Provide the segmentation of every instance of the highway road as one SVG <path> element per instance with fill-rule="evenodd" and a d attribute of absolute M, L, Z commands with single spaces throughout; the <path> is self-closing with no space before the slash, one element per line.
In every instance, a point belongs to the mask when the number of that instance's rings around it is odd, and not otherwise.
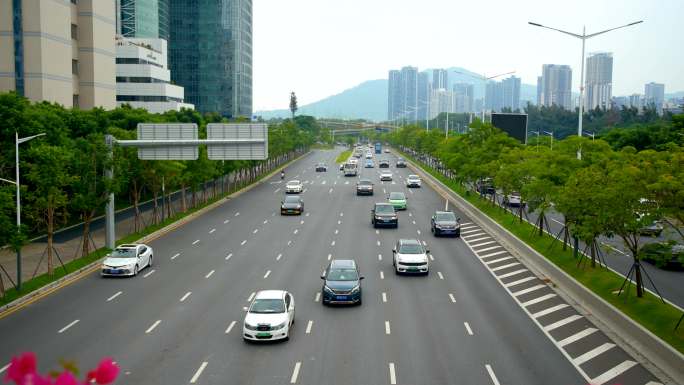
<path fill-rule="evenodd" d="M 55 369 L 60 358 L 74 360 L 83 370 L 94 366 L 104 356 L 112 356 L 123 369 L 118 384 L 493 384 L 658 384 L 657 379 L 553 291 L 461 212 L 463 238 L 432 238 L 429 223 L 430 215 L 446 203 L 429 187 L 408 190 L 403 185 L 409 169 L 393 169 L 395 181 L 380 183 L 377 169 L 362 169 L 362 175 L 375 181 L 376 196 L 356 197 L 355 178 L 341 176 L 333 162 L 339 151 L 316 151 L 288 167 L 287 178 L 304 180 L 306 212 L 301 216 L 279 216 L 279 205 L 285 185 L 276 176 L 178 229 L 151 242 L 155 254 L 154 266 L 131 279 L 104 279 L 94 273 L 29 306 L 0 319 L 0 373 L 13 355 L 29 350 L 37 353 L 41 370 Z M 263 289 L 283 289 L 294 293 L 297 320 L 290 341 L 281 343 L 247 344 L 241 339 L 243 312 L 254 292 Z M 331 258 L 355 258 L 363 275 L 363 306 L 325 307 L 320 302 L 321 272 Z M 431 273 L 427 276 L 396 276 L 391 268 L 392 244 L 401 237 L 425 241 L 431 252 Z M 369 212 L 374 202 L 384 200 L 389 191 L 405 191 L 409 209 L 399 214 L 399 229 L 372 229 Z M 321 160 L 331 165 L 327 173 L 314 173 L 314 165 Z"/>

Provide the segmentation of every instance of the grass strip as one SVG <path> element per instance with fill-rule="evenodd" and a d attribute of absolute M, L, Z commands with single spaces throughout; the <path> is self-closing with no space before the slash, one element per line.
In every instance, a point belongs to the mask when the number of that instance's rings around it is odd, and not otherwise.
<path fill-rule="evenodd" d="M 351 156 L 352 152 L 352 150 L 348 150 L 341 152 L 336 159 L 336 163 L 338 164 L 346 162 L 349 157 Z"/>

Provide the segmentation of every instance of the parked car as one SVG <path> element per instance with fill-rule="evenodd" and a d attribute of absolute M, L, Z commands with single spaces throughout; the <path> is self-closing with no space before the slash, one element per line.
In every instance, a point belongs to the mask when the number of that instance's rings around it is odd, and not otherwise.
<path fill-rule="evenodd" d="M 431 218 L 431 231 L 435 236 L 446 235 L 453 235 L 459 238 L 460 234 L 460 218 L 457 218 L 453 212 L 449 211 L 436 211 Z"/>
<path fill-rule="evenodd" d="M 428 256 L 429 250 L 423 247 L 423 245 L 417 239 L 400 239 L 393 249 L 393 264 L 396 274 L 406 273 L 421 274 L 429 275 L 429 261 Z"/>
<path fill-rule="evenodd" d="M 374 191 L 373 188 L 373 184 L 370 180 L 366 179 L 362 179 L 357 182 L 356 189 L 356 195 L 373 195 Z"/>
<path fill-rule="evenodd" d="M 258 292 L 255 296 L 247 311 L 243 323 L 243 338 L 245 341 L 284 340 L 289 340 L 291 327 L 295 322 L 295 305 L 293 295 L 287 291 L 281 290 L 264 290 Z"/>
<path fill-rule="evenodd" d="M 136 276 L 143 268 L 152 266 L 153 260 L 153 249 L 145 244 L 123 244 L 116 247 L 104 260 L 101 267 L 101 276 Z"/>
<path fill-rule="evenodd" d="M 281 203 L 281 215 L 294 214 L 301 215 L 304 210 L 304 202 L 299 195 L 287 195 Z"/>
<path fill-rule="evenodd" d="M 409 188 L 420 188 L 422 183 L 422 182 L 419 176 L 415 175 L 409 175 L 406 180 L 406 186 Z"/>
<path fill-rule="evenodd" d="M 388 196 L 388 202 L 393 205 L 396 210 L 406 210 L 407 206 L 407 200 L 405 194 L 402 192 L 391 192 Z"/>
<path fill-rule="evenodd" d="M 297 194 L 302 192 L 303 188 L 301 181 L 297 180 L 291 180 L 286 183 L 285 190 L 287 194 Z"/>
<path fill-rule="evenodd" d="M 325 281 L 322 288 L 322 301 L 323 305 L 336 304 L 353 304 L 362 305 L 362 293 L 361 282 L 364 278 L 360 273 L 357 265 L 354 260 L 333 259 L 320 277 Z"/>
<path fill-rule="evenodd" d="M 327 172 L 327 165 L 324 163 L 318 163 L 315 168 L 315 171 L 318 172 Z"/>
<path fill-rule="evenodd" d="M 371 211 L 371 223 L 376 228 L 381 226 L 398 227 L 398 216 L 395 210 L 394 206 L 389 203 L 375 203 L 374 207 Z"/>
<path fill-rule="evenodd" d="M 641 258 L 661 268 L 680 269 L 684 269 L 684 244 L 680 244 L 673 241 L 668 241 L 664 242 L 657 242 L 645 244 L 641 249 L 639 253 Z"/>

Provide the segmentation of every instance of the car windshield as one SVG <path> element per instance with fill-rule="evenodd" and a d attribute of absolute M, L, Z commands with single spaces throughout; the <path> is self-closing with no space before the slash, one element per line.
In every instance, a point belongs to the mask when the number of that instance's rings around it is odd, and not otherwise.
<path fill-rule="evenodd" d="M 390 205 L 377 205 L 376 208 L 376 213 L 394 213 L 394 207 Z"/>
<path fill-rule="evenodd" d="M 357 183 L 360 185 L 371 185 L 372 183 L 371 181 L 367 180 L 362 180 Z"/>
<path fill-rule="evenodd" d="M 418 179 L 420 178 L 416 175 L 410 175 L 409 174 L 408 179 Z"/>
<path fill-rule="evenodd" d="M 326 277 L 326 280 L 331 281 L 354 281 L 358 280 L 358 274 L 355 269 L 330 269 Z"/>
<path fill-rule="evenodd" d="M 389 198 L 391 200 L 404 200 L 405 198 L 405 197 L 404 193 L 400 192 L 391 192 Z"/>
<path fill-rule="evenodd" d="M 291 196 L 286 196 L 284 202 L 287 203 L 299 203 L 299 199 L 297 196 L 293 196 L 289 195 Z"/>
<path fill-rule="evenodd" d="M 402 244 L 401 246 L 400 244 L 399 252 L 403 254 L 420 254 L 424 253 L 422 246 L 418 244 Z"/>
<path fill-rule="evenodd" d="M 284 300 L 280 299 L 256 299 L 251 306 L 250 311 L 252 313 L 262 313 L 260 314 L 269 313 L 283 313 L 285 310 Z"/>
<path fill-rule="evenodd" d="M 299 185 L 299 181 L 297 180 L 293 180 L 289 182 L 288 181 L 288 185 Z"/>
<path fill-rule="evenodd" d="M 450 212 L 446 213 L 440 213 L 436 214 L 436 220 L 439 221 L 456 221 L 456 218 L 454 214 Z"/>
<path fill-rule="evenodd" d="M 110 256 L 114 258 L 132 258 L 136 256 L 136 249 L 134 248 L 126 248 L 124 249 L 116 249 L 112 252 Z"/>

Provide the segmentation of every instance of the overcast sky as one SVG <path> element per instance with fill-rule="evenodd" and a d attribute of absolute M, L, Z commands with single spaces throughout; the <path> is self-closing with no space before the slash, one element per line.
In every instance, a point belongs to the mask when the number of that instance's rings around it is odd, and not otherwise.
<path fill-rule="evenodd" d="M 491 75 L 515 70 L 524 83 L 535 84 L 544 63 L 567 64 L 573 68 L 573 91 L 578 92 L 581 48 L 581 40 L 557 32 L 527 25 L 531 21 L 580 34 L 584 24 L 591 33 L 643 19 L 644 23 L 587 40 L 586 52 L 606 51 L 614 53 L 613 96 L 644 92 L 644 83 L 653 81 L 665 84 L 665 92 L 684 91 L 684 0 L 520 0 L 516 1 L 454 0 L 254 0 L 253 19 L 254 111 L 288 107 L 290 90 L 296 92 L 300 105 L 316 101 L 372 79 L 387 78 L 388 70 L 408 65 L 416 66 L 420 69 L 459 66 L 473 71 Z"/>

